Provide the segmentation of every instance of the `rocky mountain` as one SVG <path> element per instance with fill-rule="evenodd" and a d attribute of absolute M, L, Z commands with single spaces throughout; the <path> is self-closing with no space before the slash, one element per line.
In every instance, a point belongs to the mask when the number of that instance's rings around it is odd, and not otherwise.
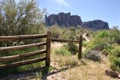
<path fill-rule="evenodd" d="M 108 23 L 101 20 L 92 20 L 94 21 L 83 22 L 82 25 L 83 27 L 96 30 L 105 29 L 109 29 Z"/>
<path fill-rule="evenodd" d="M 101 20 L 95 20 L 86 22 L 82 22 L 81 17 L 77 15 L 72 15 L 69 13 L 64 13 L 62 12 L 58 14 L 52 14 L 48 16 L 45 16 L 45 24 L 49 26 L 53 26 L 51 25 L 58 24 L 60 26 L 68 27 L 71 26 L 76 26 L 74 27 L 82 26 L 86 28 L 95 29 L 95 30 L 104 29 L 109 29 L 108 23 Z"/>
<path fill-rule="evenodd" d="M 81 18 L 80 17 L 76 15 L 72 15 L 69 13 L 59 13 L 58 15 L 52 14 L 51 15 L 47 17 L 48 16 L 45 16 L 46 24 L 50 26 L 56 23 L 60 26 L 66 26 L 64 27 L 75 26 L 83 24 L 82 23 Z"/>

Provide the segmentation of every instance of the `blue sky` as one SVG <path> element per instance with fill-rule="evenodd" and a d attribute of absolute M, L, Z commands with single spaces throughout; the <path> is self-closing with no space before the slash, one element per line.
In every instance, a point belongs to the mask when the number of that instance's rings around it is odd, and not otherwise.
<path fill-rule="evenodd" d="M 76 15 L 82 16 L 81 17 L 82 21 L 88 21 L 98 19 L 108 22 L 109 26 L 111 27 L 115 26 L 119 26 L 119 30 L 120 28 L 120 0 L 38 0 L 38 5 L 40 8 L 41 9 L 45 8 L 49 14 L 58 14 L 60 12 L 64 12 L 66 13 L 71 12 L 71 14 Z"/>

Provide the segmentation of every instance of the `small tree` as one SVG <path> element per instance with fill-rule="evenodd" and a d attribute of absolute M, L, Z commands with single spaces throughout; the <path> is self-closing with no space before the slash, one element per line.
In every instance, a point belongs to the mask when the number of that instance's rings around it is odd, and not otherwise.
<path fill-rule="evenodd" d="M 20 1 L 16 3 L 15 1 L 17 0 L 1 0 L 0 3 L 0 35 L 15 35 L 22 34 L 31 33 L 32 28 L 34 27 L 39 27 L 39 26 L 42 21 L 42 12 L 36 5 L 36 0 L 18 0 Z M 30 30 L 28 32 L 28 29 Z M 31 29 L 29 29 L 29 28 L 31 28 Z"/>

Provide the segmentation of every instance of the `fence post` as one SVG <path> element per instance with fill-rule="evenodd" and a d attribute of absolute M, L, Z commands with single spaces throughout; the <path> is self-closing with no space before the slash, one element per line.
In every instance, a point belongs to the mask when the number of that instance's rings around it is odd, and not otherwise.
<path fill-rule="evenodd" d="M 81 59 L 82 57 L 82 35 L 80 35 L 79 46 L 78 59 Z"/>
<path fill-rule="evenodd" d="M 47 38 L 46 43 L 47 41 L 46 50 L 46 66 L 50 66 L 50 55 L 51 43 L 51 32 L 49 30 L 47 33 Z"/>

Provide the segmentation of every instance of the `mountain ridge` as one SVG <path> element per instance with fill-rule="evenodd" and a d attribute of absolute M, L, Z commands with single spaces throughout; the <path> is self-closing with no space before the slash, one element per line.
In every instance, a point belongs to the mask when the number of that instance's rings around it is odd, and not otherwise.
<path fill-rule="evenodd" d="M 93 29 L 98 30 L 105 29 L 109 29 L 109 27 L 108 22 L 103 21 L 98 19 L 91 21 L 83 22 L 80 16 L 76 15 L 71 15 L 70 11 L 69 13 L 59 12 L 61 13 L 55 14 L 50 14 L 49 16 L 45 15 L 45 24 L 49 26 L 51 26 L 55 24 L 58 24 L 59 26 L 66 27 L 73 26 L 77 27 L 81 26 L 85 28 Z"/>

